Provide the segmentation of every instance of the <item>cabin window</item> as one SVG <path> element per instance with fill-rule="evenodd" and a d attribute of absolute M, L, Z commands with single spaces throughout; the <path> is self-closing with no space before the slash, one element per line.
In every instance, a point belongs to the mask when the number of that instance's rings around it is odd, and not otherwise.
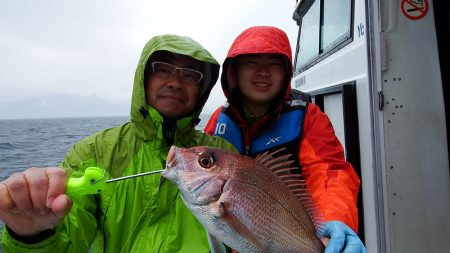
<path fill-rule="evenodd" d="M 312 5 L 308 12 L 304 16 L 302 20 L 301 29 L 302 33 L 300 34 L 299 43 L 300 45 L 297 56 L 299 66 L 303 65 L 308 62 L 315 58 L 319 55 L 319 44 L 320 40 L 319 36 L 320 16 L 320 1 L 315 1 Z"/>
<path fill-rule="evenodd" d="M 352 7 L 352 0 L 311 0 L 302 2 L 295 11 L 294 18 L 297 22 L 300 28 L 295 63 L 295 71 L 300 72 L 308 68 L 335 51 L 339 48 L 351 41 L 352 23 L 351 9 Z"/>

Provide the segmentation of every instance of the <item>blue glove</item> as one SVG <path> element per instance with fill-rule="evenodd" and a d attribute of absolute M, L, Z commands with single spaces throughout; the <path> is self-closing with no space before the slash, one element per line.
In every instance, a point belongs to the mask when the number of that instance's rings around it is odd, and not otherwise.
<path fill-rule="evenodd" d="M 367 253 L 367 252 L 362 242 L 353 230 L 343 223 L 339 221 L 330 221 L 323 224 L 325 225 L 321 228 L 320 235 L 322 237 L 326 237 L 330 238 L 329 242 L 325 249 L 325 253 L 341 253 L 339 252 L 348 253 Z"/>

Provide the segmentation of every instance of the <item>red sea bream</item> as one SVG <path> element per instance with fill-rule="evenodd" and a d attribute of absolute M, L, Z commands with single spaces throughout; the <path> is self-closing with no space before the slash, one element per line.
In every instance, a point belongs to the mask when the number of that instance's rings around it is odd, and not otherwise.
<path fill-rule="evenodd" d="M 176 184 L 180 191 L 185 204 L 205 227 L 210 237 L 210 242 L 213 252 L 220 252 L 223 247 L 218 241 L 239 252 L 303 252 L 307 253 L 324 252 L 324 246 L 316 234 L 315 218 L 308 194 L 304 187 L 304 182 L 296 175 L 290 173 L 290 162 L 286 156 L 274 158 L 269 153 L 254 159 L 239 154 L 208 147 L 196 147 L 188 149 L 172 147 L 168 156 L 166 169 L 161 175 Z"/>

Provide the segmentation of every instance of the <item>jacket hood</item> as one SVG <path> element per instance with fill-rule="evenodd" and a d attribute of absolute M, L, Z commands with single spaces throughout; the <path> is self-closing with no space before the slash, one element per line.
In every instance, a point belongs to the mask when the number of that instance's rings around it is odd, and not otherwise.
<path fill-rule="evenodd" d="M 221 77 L 221 82 L 223 91 L 229 102 L 232 105 L 241 100 L 238 98 L 232 98 L 232 93 L 237 86 L 237 83 L 232 83 L 228 80 L 232 80 L 231 76 L 234 72 L 230 66 L 233 59 L 237 56 L 245 54 L 258 54 L 267 53 L 282 54 L 285 58 L 287 67 L 287 71 L 284 88 L 284 96 L 281 96 L 281 100 L 277 102 L 280 105 L 289 98 L 290 90 L 291 90 L 290 83 L 293 74 L 292 53 L 289 40 L 285 32 L 275 27 L 267 26 L 254 26 L 245 30 L 234 40 L 223 64 L 223 69 Z"/>
<path fill-rule="evenodd" d="M 189 56 L 204 63 L 204 78 L 201 84 L 200 94 L 195 107 L 191 114 L 184 117 L 190 117 L 191 123 L 196 123 L 198 117 L 203 107 L 207 100 L 212 89 L 218 78 L 220 65 L 212 55 L 198 43 L 191 38 L 182 36 L 168 34 L 157 36 L 148 41 L 144 47 L 135 73 L 131 105 L 131 121 L 143 132 L 143 136 L 148 136 L 147 132 L 150 122 L 145 122 L 149 115 L 152 117 L 159 114 L 156 110 L 147 105 L 146 101 L 144 84 L 145 82 L 144 78 L 145 70 L 148 61 L 153 54 L 158 51 L 166 51 L 182 55 Z M 158 117 L 162 119 L 161 115 Z"/>

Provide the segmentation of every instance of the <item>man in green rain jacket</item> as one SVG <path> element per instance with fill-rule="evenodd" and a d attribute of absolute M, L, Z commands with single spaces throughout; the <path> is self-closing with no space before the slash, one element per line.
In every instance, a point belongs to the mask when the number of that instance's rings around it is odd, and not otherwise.
<path fill-rule="evenodd" d="M 190 38 L 173 35 L 163 35 L 151 39 L 144 48 L 135 75 L 131 111 L 131 122 L 94 134 L 75 144 L 60 166 L 66 170 L 55 168 L 32 168 L 12 176 L 0 183 L 0 218 L 6 225 L 2 235 L 2 247 L 5 252 L 86 252 L 92 246 L 92 252 L 210 252 L 205 230 L 185 206 L 175 185 L 156 174 L 111 183 L 99 194 L 71 198 L 64 194 L 68 177 L 83 173 L 87 166 L 97 166 L 105 169 L 107 178 L 115 178 L 164 168 L 168 151 L 171 145 L 186 147 L 207 145 L 235 150 L 229 143 L 216 137 L 212 137 L 195 130 L 199 115 L 218 77 L 219 64 L 206 50 Z"/>

